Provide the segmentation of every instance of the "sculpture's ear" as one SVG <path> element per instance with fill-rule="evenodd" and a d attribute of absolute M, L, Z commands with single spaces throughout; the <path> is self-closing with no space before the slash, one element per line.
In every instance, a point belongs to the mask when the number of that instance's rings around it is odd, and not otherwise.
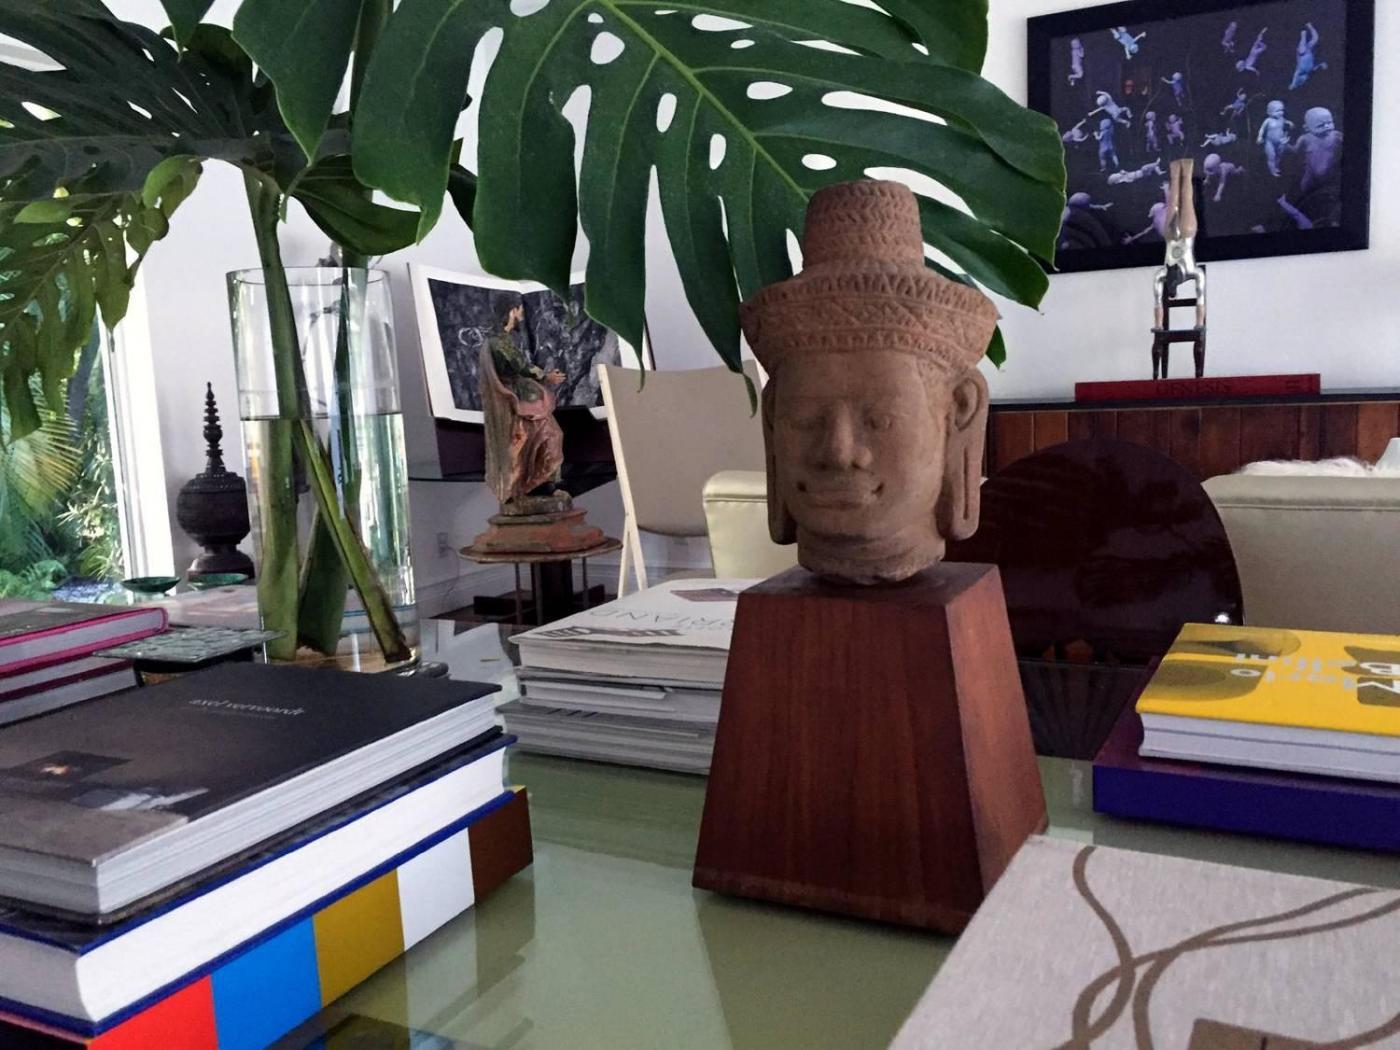
<path fill-rule="evenodd" d="M 783 545 L 789 545 L 797 542 L 797 529 L 795 520 L 780 498 L 779 492 L 774 429 L 774 416 L 776 392 L 776 382 L 771 379 L 762 394 L 762 419 L 766 456 L 766 475 L 768 512 L 770 535 L 774 542 Z"/>
<path fill-rule="evenodd" d="M 943 484 L 938 503 L 937 518 L 938 532 L 947 540 L 969 539 L 977 530 L 980 512 L 980 490 L 989 406 L 988 384 L 980 371 L 974 367 L 954 381 L 948 413 Z"/>

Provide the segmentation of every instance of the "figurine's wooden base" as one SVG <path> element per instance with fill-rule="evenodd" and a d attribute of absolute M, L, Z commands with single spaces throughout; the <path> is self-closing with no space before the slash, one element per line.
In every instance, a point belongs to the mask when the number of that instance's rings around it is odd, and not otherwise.
<path fill-rule="evenodd" d="M 1046 813 L 998 570 L 991 565 L 944 564 L 891 588 L 843 588 L 795 568 L 742 594 L 739 603 L 693 881 L 703 889 L 953 933 L 962 929 L 1025 839 L 1046 826 Z"/>
<path fill-rule="evenodd" d="M 469 558 L 547 555 L 587 553 L 606 544 L 607 538 L 601 529 L 586 523 L 586 510 L 575 509 L 558 512 L 532 515 L 495 515 L 490 520 L 491 529 L 476 537 L 472 547 L 462 552 Z"/>

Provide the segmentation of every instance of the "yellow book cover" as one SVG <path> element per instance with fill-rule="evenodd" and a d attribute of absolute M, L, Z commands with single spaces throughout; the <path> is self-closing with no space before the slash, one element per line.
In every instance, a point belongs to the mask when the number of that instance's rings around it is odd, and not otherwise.
<path fill-rule="evenodd" d="M 1400 636 L 1363 635 L 1208 624 L 1186 624 L 1138 701 L 1138 714 L 1217 720 L 1395 737 L 1400 737 Z"/>

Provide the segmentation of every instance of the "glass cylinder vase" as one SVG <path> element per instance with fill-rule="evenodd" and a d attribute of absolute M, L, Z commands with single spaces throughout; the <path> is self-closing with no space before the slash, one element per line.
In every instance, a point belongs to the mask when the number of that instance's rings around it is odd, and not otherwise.
<path fill-rule="evenodd" d="M 358 670 L 375 670 L 411 662 L 417 657 L 419 635 L 412 566 L 407 472 L 389 282 L 384 272 L 344 267 L 238 271 L 228 278 L 261 616 L 264 628 L 284 632 L 282 639 L 267 646 L 270 659 L 325 662 Z"/>

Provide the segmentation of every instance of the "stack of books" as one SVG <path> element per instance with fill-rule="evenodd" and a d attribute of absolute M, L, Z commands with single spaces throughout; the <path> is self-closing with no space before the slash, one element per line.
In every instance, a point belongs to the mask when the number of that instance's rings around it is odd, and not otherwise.
<path fill-rule="evenodd" d="M 1361 848 L 1400 850 L 1400 637 L 1200 624 L 1185 627 L 1132 706 L 1125 711 L 1094 763 L 1094 809 L 1117 816 Z"/>
<path fill-rule="evenodd" d="M 125 607 L 55 602 L 0 601 L 0 726 L 137 685 L 136 673 L 130 660 L 106 658 L 94 655 L 97 651 L 157 634 L 167 628 L 165 611 L 151 606 Z"/>
<path fill-rule="evenodd" d="M 154 687 L 125 691 L 17 723 L 0 732 L 0 968 L 0 1046 L 251 1047 L 271 1043 L 485 896 L 532 860 L 526 796 L 503 786 L 506 737 L 495 723 L 491 685 L 228 663 Z"/>
<path fill-rule="evenodd" d="M 710 763 L 738 597 L 755 580 L 695 579 L 675 581 L 591 609 L 519 636 L 521 700 L 501 707 L 509 731 L 518 736 L 522 750 L 689 773 L 707 773 Z"/>

